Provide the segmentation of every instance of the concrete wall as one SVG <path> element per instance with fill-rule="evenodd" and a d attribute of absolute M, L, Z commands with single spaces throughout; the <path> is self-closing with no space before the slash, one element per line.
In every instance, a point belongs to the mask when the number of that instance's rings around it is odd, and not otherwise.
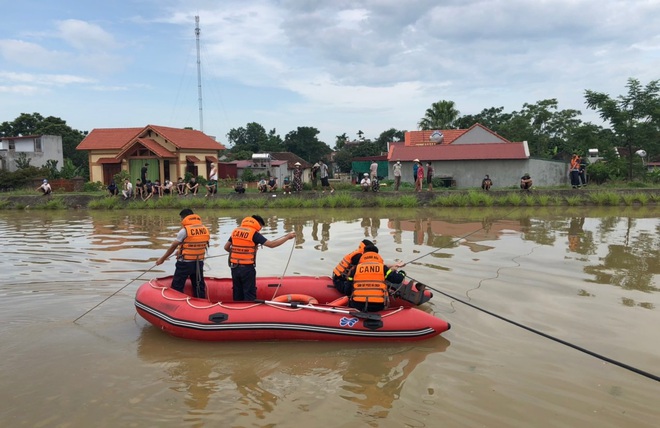
<path fill-rule="evenodd" d="M 529 173 L 536 186 L 551 186 L 568 185 L 568 164 L 564 162 L 534 159 L 526 160 L 487 160 L 465 161 L 436 161 L 432 163 L 436 177 L 451 176 L 455 181 L 458 188 L 480 187 L 484 175 L 489 174 L 494 184 L 494 188 L 518 186 L 523 173 Z M 402 162 L 402 182 L 414 183 L 412 162 Z M 393 180 L 393 162 L 390 162 L 388 169 L 388 178 Z M 425 169 L 426 162 L 422 161 Z"/>
<path fill-rule="evenodd" d="M 0 146 L 0 154 L 5 160 L 4 164 L 6 169 L 13 172 L 17 170 L 15 161 L 18 157 L 19 153 L 25 153 L 30 160 L 30 166 L 43 167 L 49 159 L 57 161 L 57 168 L 61 169 L 63 165 L 63 153 L 62 140 L 61 136 L 43 135 L 42 136 L 22 138 L 24 137 L 4 137 Z M 41 151 L 35 153 L 35 141 L 38 137 L 41 142 Z M 9 150 L 9 140 L 14 140 L 15 150 Z"/>

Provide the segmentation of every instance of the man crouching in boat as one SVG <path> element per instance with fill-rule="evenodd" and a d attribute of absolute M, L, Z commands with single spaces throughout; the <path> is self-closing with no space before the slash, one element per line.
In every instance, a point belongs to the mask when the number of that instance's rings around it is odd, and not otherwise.
<path fill-rule="evenodd" d="M 389 303 L 389 296 L 387 280 L 389 283 L 398 284 L 402 283 L 405 278 L 405 274 L 396 270 L 400 265 L 396 264 L 390 268 L 384 264 L 383 260 L 378 253 L 378 248 L 372 245 L 364 248 L 364 253 L 361 257 L 356 267 L 352 278 L 353 282 L 353 290 L 347 306 L 366 312 L 375 312 L 380 311 L 388 307 Z"/>
<path fill-rule="evenodd" d="M 374 246 L 373 242 L 367 239 L 365 239 L 360 242 L 358 249 L 345 255 L 338 265 L 333 269 L 333 283 L 336 289 L 343 294 L 349 296 L 353 293 L 353 286 L 352 282 L 349 278 L 353 273 L 354 268 L 359 262 L 360 258 L 364 252 L 365 247 L 370 246 Z"/>
<path fill-rule="evenodd" d="M 183 292 L 185 284 L 187 278 L 190 278 L 193 288 L 193 296 L 199 298 L 206 298 L 206 289 L 203 270 L 204 264 L 204 257 L 209 243 L 210 237 L 209 231 L 202 223 L 201 218 L 190 209 L 183 209 L 180 213 L 182 228 L 178 233 L 174 241 L 162 257 L 156 261 L 156 265 L 161 265 L 174 251 L 178 249 L 177 259 L 175 271 L 172 282 L 171 288 L 180 292 Z"/>
<path fill-rule="evenodd" d="M 231 269 L 233 288 L 233 301 L 253 301 L 257 298 L 256 277 L 256 256 L 258 244 L 271 248 L 277 247 L 296 236 L 295 232 L 291 232 L 273 241 L 269 240 L 259 233 L 265 223 L 262 217 L 258 215 L 254 215 L 243 219 L 240 226 L 233 230 L 229 239 L 224 246 L 225 251 L 229 252 L 229 265 Z"/>

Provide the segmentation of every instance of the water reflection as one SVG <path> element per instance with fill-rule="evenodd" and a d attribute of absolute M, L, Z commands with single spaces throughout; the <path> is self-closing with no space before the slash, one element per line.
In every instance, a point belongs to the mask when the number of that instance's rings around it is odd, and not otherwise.
<path fill-rule="evenodd" d="M 218 402 L 230 405 L 233 410 L 226 415 L 235 422 L 239 417 L 249 415 L 264 420 L 274 411 L 281 399 L 295 395 L 302 410 L 309 410 L 332 396 L 354 404 L 358 412 L 374 420 L 386 418 L 395 401 L 399 399 L 406 380 L 429 355 L 446 351 L 451 342 L 440 336 L 421 344 L 373 344 L 297 343 L 223 344 L 220 348 L 216 344 L 184 341 L 166 335 L 151 325 L 145 325 L 141 330 L 137 348 L 138 356 L 142 361 L 165 371 L 168 377 L 163 380 L 172 391 L 182 395 L 190 418 L 198 418 L 207 411 L 219 408 Z M 317 389 L 319 384 L 325 385 L 322 390 Z"/>

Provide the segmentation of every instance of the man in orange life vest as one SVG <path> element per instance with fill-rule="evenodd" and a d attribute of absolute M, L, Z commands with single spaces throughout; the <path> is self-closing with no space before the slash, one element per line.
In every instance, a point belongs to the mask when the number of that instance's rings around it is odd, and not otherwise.
<path fill-rule="evenodd" d="M 400 272 L 395 269 L 403 265 L 396 264 L 391 267 L 386 266 L 378 253 L 378 248 L 375 246 L 367 246 L 356 267 L 353 278 L 353 291 L 349 300 L 348 306 L 362 311 L 371 312 L 379 311 L 388 307 L 389 301 L 388 283 L 400 284 L 405 278 L 405 272 Z"/>
<path fill-rule="evenodd" d="M 190 209 L 187 208 L 180 211 L 181 223 L 183 227 L 178 233 L 174 241 L 163 256 L 156 261 L 156 265 L 161 265 L 174 251 L 178 249 L 176 266 L 172 282 L 171 288 L 180 292 L 183 292 L 186 280 L 190 278 L 192 285 L 194 297 L 202 298 L 206 298 L 206 289 L 203 270 L 205 253 L 210 239 L 210 235 L 208 230 L 202 223 L 201 218 Z"/>
<path fill-rule="evenodd" d="M 333 283 L 336 289 L 349 297 L 352 293 L 353 289 L 352 281 L 348 277 L 352 277 L 355 266 L 359 263 L 360 258 L 364 252 L 365 247 L 375 245 L 369 240 L 365 239 L 360 242 L 358 249 L 345 255 L 338 265 L 333 269 Z"/>
<path fill-rule="evenodd" d="M 279 246 L 296 236 L 295 232 L 291 232 L 273 241 L 267 239 L 262 235 L 259 232 L 265 223 L 262 217 L 258 215 L 253 215 L 242 220 L 241 225 L 234 230 L 224 247 L 225 251 L 229 252 L 229 265 L 231 269 L 233 284 L 233 301 L 253 301 L 257 298 L 256 277 L 256 258 L 258 245 L 274 248 Z"/>

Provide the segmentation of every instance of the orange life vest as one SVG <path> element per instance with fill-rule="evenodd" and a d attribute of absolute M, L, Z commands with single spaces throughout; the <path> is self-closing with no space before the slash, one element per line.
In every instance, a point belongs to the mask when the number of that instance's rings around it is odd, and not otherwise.
<path fill-rule="evenodd" d="M 231 246 L 229 258 L 230 265 L 256 265 L 256 259 L 257 245 L 253 242 L 253 235 L 261 229 L 260 223 L 255 219 L 251 217 L 247 217 L 242 220 L 241 226 L 235 228 L 231 235 Z"/>
<path fill-rule="evenodd" d="M 344 257 L 336 267 L 334 268 L 333 273 L 336 276 L 341 277 L 345 277 L 349 275 L 351 270 L 353 266 L 351 261 L 354 256 L 358 254 L 363 254 L 365 246 L 364 242 L 360 242 L 358 249 L 344 256 Z"/>
<path fill-rule="evenodd" d="M 179 256 L 178 258 L 186 261 L 199 260 L 204 260 L 206 251 L 210 238 L 209 230 L 203 225 L 200 217 L 196 214 L 192 214 L 185 217 L 181 222 L 186 231 L 186 237 L 179 247 Z"/>
<path fill-rule="evenodd" d="M 573 170 L 579 170 L 580 166 L 580 161 L 579 157 L 575 157 L 571 159 L 570 165 L 570 169 Z"/>
<path fill-rule="evenodd" d="M 353 287 L 354 289 L 351 298 L 354 302 L 383 304 L 387 307 L 389 300 L 388 288 L 385 282 L 386 275 L 384 263 L 382 259 L 378 253 L 368 252 L 361 257 L 360 261 L 355 270 Z"/>

